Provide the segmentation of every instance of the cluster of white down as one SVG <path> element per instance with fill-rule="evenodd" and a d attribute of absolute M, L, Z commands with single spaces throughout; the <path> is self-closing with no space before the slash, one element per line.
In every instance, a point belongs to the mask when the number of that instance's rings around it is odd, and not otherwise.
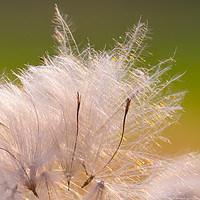
<path fill-rule="evenodd" d="M 2 84 L 0 90 L 0 200 L 30 200 L 37 199 L 46 200 L 83 199 L 87 200 L 142 199 L 194 199 L 200 197 L 197 193 L 200 189 L 199 164 L 198 155 L 185 155 L 180 158 L 166 159 L 159 157 L 153 150 L 162 141 L 168 141 L 159 134 L 164 128 L 176 122 L 182 109 L 180 103 L 184 96 L 185 92 L 172 93 L 169 88 L 172 82 L 180 78 L 178 76 L 166 81 L 166 73 L 170 70 L 173 58 L 160 62 L 154 66 L 148 65 L 143 57 L 145 52 L 143 43 L 149 28 L 146 23 L 140 23 L 131 29 L 121 41 L 116 41 L 115 47 L 109 51 L 96 51 L 89 46 L 85 50 L 80 52 L 68 27 L 56 7 L 56 20 L 57 25 L 55 35 L 59 44 L 59 55 L 52 58 L 40 58 L 44 63 L 40 66 L 29 66 L 28 70 L 22 71 L 20 75 L 16 75 L 21 83 L 22 87 L 10 83 Z"/>

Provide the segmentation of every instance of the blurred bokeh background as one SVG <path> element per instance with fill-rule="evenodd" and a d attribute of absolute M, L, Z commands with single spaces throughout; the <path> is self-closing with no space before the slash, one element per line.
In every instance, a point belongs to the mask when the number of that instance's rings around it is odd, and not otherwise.
<path fill-rule="evenodd" d="M 102 49 L 106 46 L 108 50 L 113 44 L 112 38 L 118 38 L 118 36 L 123 36 L 126 31 L 142 17 L 142 20 L 148 20 L 151 30 L 150 36 L 152 40 L 148 41 L 149 46 L 147 50 L 153 54 L 152 62 L 168 58 L 174 54 L 175 49 L 177 49 L 175 57 L 176 61 L 170 75 L 172 76 L 178 73 L 185 73 L 180 82 L 175 83 L 176 90 L 189 90 L 183 102 L 184 112 L 181 117 L 178 124 L 170 127 L 164 131 L 164 135 L 171 139 L 172 144 L 163 146 L 162 151 L 172 154 L 177 153 L 191 151 L 198 151 L 200 148 L 200 58 L 200 0 L 169 0 L 167 1 L 161 0 L 71 0 L 9 0 L 5 1 L 1 0 L 0 3 L 0 74 L 4 73 L 14 79 L 10 72 L 12 69 L 15 73 L 20 69 L 26 68 L 24 64 L 38 65 L 42 62 L 37 57 L 42 56 L 48 52 L 51 56 L 55 53 L 53 49 L 54 41 L 52 37 L 54 29 L 52 21 L 55 12 L 54 5 L 56 3 L 62 13 L 67 14 L 73 23 L 74 36 L 81 50 L 85 47 L 89 38 L 91 44 L 97 49 Z"/>

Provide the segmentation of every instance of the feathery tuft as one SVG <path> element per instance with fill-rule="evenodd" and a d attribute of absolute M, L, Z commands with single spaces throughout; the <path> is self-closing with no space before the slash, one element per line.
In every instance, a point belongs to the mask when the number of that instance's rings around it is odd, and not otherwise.
<path fill-rule="evenodd" d="M 166 198 L 183 199 L 188 195 L 193 198 L 198 196 L 200 172 L 196 168 L 199 164 L 198 155 L 180 160 L 179 158 L 172 160 L 159 157 L 153 150 L 159 144 L 160 140 L 169 141 L 159 133 L 171 124 L 176 123 L 182 110 L 180 104 L 186 92 L 179 92 L 173 93 L 168 87 L 181 77 L 181 74 L 166 81 L 166 75 L 173 65 L 173 57 L 163 61 L 152 67 L 143 57 L 143 53 L 146 46 L 145 41 L 148 37 L 149 28 L 147 22 L 140 22 L 129 31 L 121 41 L 114 40 L 115 44 L 114 49 L 107 51 L 97 51 L 90 47 L 80 52 L 71 32 L 56 6 L 56 14 L 55 21 L 56 25 L 55 36 L 58 42 L 58 55 L 53 57 L 41 58 L 43 65 L 39 66 L 29 66 L 28 70 L 22 72 L 17 76 L 23 85 L 21 89 L 11 83 L 2 85 L 0 91 L 0 156 L 1 162 L 0 169 L 1 173 L 0 192 L 4 199 L 82 199 L 86 200 L 125 199 L 161 199 Z M 190 163 L 183 168 L 182 163 Z M 175 190 L 172 185 L 177 185 Z M 167 188 L 161 188 L 163 184 Z"/>

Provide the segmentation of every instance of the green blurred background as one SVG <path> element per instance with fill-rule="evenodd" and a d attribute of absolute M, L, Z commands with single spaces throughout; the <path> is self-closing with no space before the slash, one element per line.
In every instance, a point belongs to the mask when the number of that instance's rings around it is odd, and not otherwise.
<path fill-rule="evenodd" d="M 10 0 L 4 1 L 0 0 L 0 74 L 4 73 L 12 78 L 14 77 L 10 75 L 10 69 L 16 72 L 20 69 L 26 68 L 24 64 L 37 65 L 41 63 L 37 56 L 43 56 L 47 52 L 51 55 L 55 54 L 53 48 L 54 43 L 52 37 L 54 27 L 52 20 L 55 12 L 54 5 L 56 3 L 60 9 L 61 13 L 68 14 L 73 23 L 74 30 L 74 36 L 81 49 L 86 47 L 88 37 L 91 43 L 97 49 L 102 49 L 106 46 L 108 50 L 113 44 L 112 37 L 116 38 L 123 35 L 134 23 L 137 23 L 140 17 L 144 20 L 148 20 L 151 30 L 150 36 L 154 39 L 149 42 L 148 50 L 152 53 L 154 59 L 160 60 L 171 57 L 176 49 L 176 62 L 170 76 L 178 73 L 182 73 L 186 72 L 181 81 L 174 83 L 178 90 L 189 90 L 182 104 L 185 111 L 181 117 L 178 124 L 167 129 L 163 132 L 171 141 L 172 145 L 163 145 L 162 151 L 170 153 L 177 153 L 191 151 L 196 151 L 200 149 L 200 86 L 200 61 L 199 57 L 200 41 L 200 0 L 111 0 L 48 0 L 30 0 Z"/>

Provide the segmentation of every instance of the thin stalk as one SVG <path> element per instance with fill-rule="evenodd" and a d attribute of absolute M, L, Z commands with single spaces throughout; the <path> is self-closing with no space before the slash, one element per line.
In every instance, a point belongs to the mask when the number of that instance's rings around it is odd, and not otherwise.
<path fill-rule="evenodd" d="M 72 170 L 74 160 L 77 147 L 77 143 L 79 131 L 79 114 L 81 99 L 81 95 L 80 97 L 79 92 L 77 92 L 77 110 L 76 123 L 77 127 L 76 125 L 76 135 L 74 147 L 72 158 L 71 164 L 71 168 Z M 70 180 L 68 180 L 68 187 L 70 183 Z"/>
<path fill-rule="evenodd" d="M 127 98 L 126 103 L 125 111 L 123 121 L 123 126 L 122 131 L 121 138 L 117 147 L 111 158 L 109 160 L 100 171 L 98 171 L 95 175 L 91 175 L 84 183 L 81 187 L 82 188 L 83 188 L 89 184 L 94 178 L 97 175 L 105 169 L 110 163 L 114 158 L 118 151 L 120 147 L 124 136 L 125 130 L 125 124 L 128 111 L 130 106 L 131 98 Z"/>

